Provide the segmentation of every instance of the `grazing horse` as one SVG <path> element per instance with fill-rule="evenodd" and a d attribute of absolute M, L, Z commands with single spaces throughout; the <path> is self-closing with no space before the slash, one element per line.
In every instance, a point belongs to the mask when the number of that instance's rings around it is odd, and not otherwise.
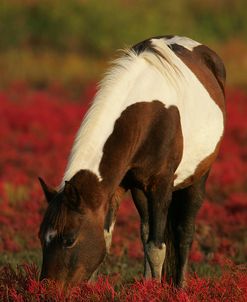
<path fill-rule="evenodd" d="M 216 158 L 224 130 L 225 112 L 225 95 L 224 91 L 225 77 L 225 68 L 217 54 L 207 47 L 186 37 L 172 36 L 163 36 L 148 39 L 125 51 L 109 71 L 103 80 L 91 106 L 78 131 L 61 185 L 58 190 L 50 189 L 41 178 L 41 185 L 49 204 L 40 228 L 39 235 L 43 251 L 43 260 L 41 278 L 49 278 L 59 280 L 63 285 L 91 279 L 109 250 L 117 211 L 120 202 L 125 192 L 129 189 L 141 219 L 141 237 L 144 249 L 144 274 L 146 278 L 154 278 L 161 280 L 163 274 L 177 286 L 183 286 L 188 258 L 193 236 L 196 215 L 203 201 L 205 184 L 210 168 Z"/>

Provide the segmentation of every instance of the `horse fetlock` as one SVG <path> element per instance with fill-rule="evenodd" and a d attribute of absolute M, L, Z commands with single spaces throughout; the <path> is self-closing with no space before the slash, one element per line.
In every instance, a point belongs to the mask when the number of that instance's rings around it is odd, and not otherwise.
<path fill-rule="evenodd" d="M 178 275 L 177 281 L 177 285 L 178 287 L 182 287 L 182 288 L 186 286 L 186 275 L 188 262 L 188 258 L 187 256 L 185 260 L 184 258 L 184 262 L 181 267 Z"/>
<path fill-rule="evenodd" d="M 149 242 L 146 246 L 146 252 L 147 256 L 150 266 L 152 274 L 152 277 L 157 278 L 155 279 L 161 280 L 162 273 L 162 269 L 166 254 L 166 246 L 163 242 L 161 245 L 162 246 L 156 246 L 153 242 Z"/>

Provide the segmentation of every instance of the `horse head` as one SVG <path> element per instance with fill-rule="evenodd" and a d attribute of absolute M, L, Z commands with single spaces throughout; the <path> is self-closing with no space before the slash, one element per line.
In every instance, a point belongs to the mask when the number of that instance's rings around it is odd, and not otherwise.
<path fill-rule="evenodd" d="M 62 190 L 58 192 L 48 187 L 41 178 L 40 182 L 48 202 L 48 207 L 46 211 L 40 227 L 39 236 L 42 245 L 43 257 L 42 269 L 40 279 L 48 278 L 59 281 L 63 285 L 69 284 L 74 284 L 84 280 L 89 280 L 92 275 L 104 259 L 106 252 L 103 227 L 104 223 L 104 207 L 102 204 L 102 193 L 97 177 L 88 171 L 80 171 L 70 181 L 66 181 Z"/>

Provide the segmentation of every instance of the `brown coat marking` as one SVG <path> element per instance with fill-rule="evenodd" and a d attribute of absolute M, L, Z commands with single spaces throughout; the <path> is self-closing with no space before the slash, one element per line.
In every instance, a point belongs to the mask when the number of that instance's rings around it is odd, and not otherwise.
<path fill-rule="evenodd" d="M 225 117 L 225 94 L 224 89 L 225 79 L 226 75 L 224 66 L 221 60 L 217 55 L 217 54 L 210 49 L 206 45 L 201 45 L 196 47 L 191 51 L 182 46 L 175 44 L 171 44 L 170 47 L 175 53 L 188 67 L 196 76 L 208 92 L 211 97 L 219 107 L 222 111 Z"/>
<path fill-rule="evenodd" d="M 120 117 L 115 123 L 114 130 L 107 140 L 103 150 L 103 156 L 100 165 L 100 172 L 103 179 L 102 183 L 104 187 L 111 188 L 111 195 L 121 182 L 124 187 L 129 188 L 130 186 L 143 188 L 153 183 L 156 178 L 167 173 L 166 170 L 171 169 L 175 171 L 181 160 L 182 155 L 183 143 L 179 112 L 175 106 L 166 109 L 163 103 L 156 101 L 151 102 L 142 102 L 131 105 L 123 111 Z"/>
<path fill-rule="evenodd" d="M 68 183 L 76 190 L 82 200 L 81 205 L 90 208 L 94 210 L 98 209 L 103 200 L 105 200 L 102 189 L 101 185 L 98 180 L 98 178 L 95 174 L 88 170 L 80 170 L 74 175 Z M 71 197 L 72 193 L 73 192 L 68 192 L 68 197 Z M 67 184 L 66 184 L 64 190 L 66 195 L 66 190 Z M 94 188 L 93 190 L 91 189 Z"/>

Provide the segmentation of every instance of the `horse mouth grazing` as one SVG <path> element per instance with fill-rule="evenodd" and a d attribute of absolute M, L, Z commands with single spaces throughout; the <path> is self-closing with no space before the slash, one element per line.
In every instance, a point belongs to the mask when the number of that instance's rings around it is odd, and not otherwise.
<path fill-rule="evenodd" d="M 80 267 L 75 271 L 69 271 L 61 273 L 56 275 L 54 271 L 54 274 L 50 274 L 46 272 L 42 269 L 39 280 L 41 281 L 46 280 L 54 282 L 62 289 L 67 289 L 71 287 L 77 286 L 80 284 L 87 282 L 91 282 L 95 281 L 97 276 L 98 268 L 93 271 L 93 273 L 89 273 L 85 271 L 84 267 Z"/>

